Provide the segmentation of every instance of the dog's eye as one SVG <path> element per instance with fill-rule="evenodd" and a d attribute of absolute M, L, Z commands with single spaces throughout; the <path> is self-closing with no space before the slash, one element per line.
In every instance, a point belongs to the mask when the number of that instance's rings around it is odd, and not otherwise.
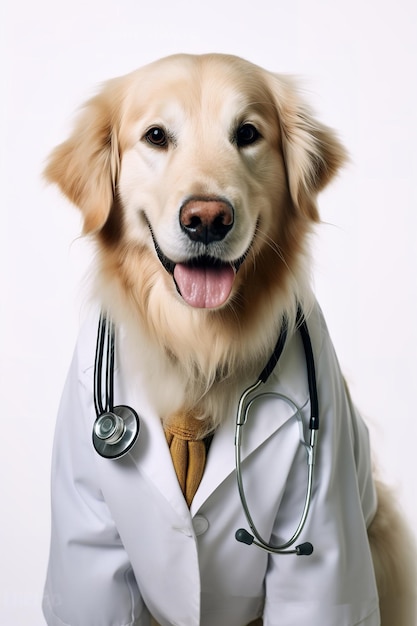
<path fill-rule="evenodd" d="M 236 143 L 238 147 L 244 147 L 252 144 L 256 142 L 261 136 L 255 125 L 248 123 L 240 125 L 236 132 Z"/>
<path fill-rule="evenodd" d="M 168 138 L 166 132 L 161 128 L 156 126 L 149 129 L 145 134 L 145 138 L 148 142 L 154 146 L 162 148 L 168 146 Z"/>

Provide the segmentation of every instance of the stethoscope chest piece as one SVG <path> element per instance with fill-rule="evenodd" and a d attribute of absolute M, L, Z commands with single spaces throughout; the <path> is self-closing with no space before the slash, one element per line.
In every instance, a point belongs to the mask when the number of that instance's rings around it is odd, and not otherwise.
<path fill-rule="evenodd" d="M 114 406 L 111 411 L 106 411 L 100 414 L 96 419 L 93 428 L 93 444 L 95 449 L 99 455 L 105 458 L 114 459 L 119 458 L 128 452 L 132 448 L 138 437 L 140 428 L 140 421 L 136 412 L 130 407 L 123 405 Z"/>

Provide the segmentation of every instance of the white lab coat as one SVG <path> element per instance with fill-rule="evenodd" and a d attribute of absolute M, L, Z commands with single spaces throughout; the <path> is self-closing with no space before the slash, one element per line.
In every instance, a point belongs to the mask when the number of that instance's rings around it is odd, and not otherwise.
<path fill-rule="evenodd" d="M 315 546 L 312 556 L 270 555 L 256 547 L 236 542 L 235 531 L 247 525 L 237 491 L 234 463 L 234 415 L 229 415 L 215 434 L 208 456 L 205 472 L 189 511 L 183 498 L 171 461 L 163 430 L 139 378 L 133 379 L 125 369 L 123 355 L 128 346 L 121 330 L 118 335 L 114 401 L 134 407 L 141 416 L 141 432 L 132 452 L 120 460 L 102 459 L 93 449 L 91 435 L 95 416 L 92 390 L 97 318 L 82 330 L 62 398 L 56 429 L 52 471 L 52 537 L 43 611 L 50 626 L 149 626 L 151 613 L 162 626 L 243 626 L 263 613 L 265 626 L 376 626 L 380 624 L 377 594 L 366 530 L 376 510 L 376 497 L 372 477 L 367 429 L 347 397 L 339 367 L 323 318 L 317 306 L 308 321 L 315 358 L 321 416 L 312 507 L 300 541 L 309 541 Z M 243 446 L 243 475 L 250 511 L 261 534 L 277 543 L 289 539 L 298 524 L 304 501 L 307 477 L 306 452 L 299 443 L 299 429 L 292 407 L 281 400 L 260 399 L 245 428 Z M 309 409 L 305 359 L 299 334 L 292 337 L 266 386 L 290 397 L 302 410 L 304 423 L 308 425 Z"/>

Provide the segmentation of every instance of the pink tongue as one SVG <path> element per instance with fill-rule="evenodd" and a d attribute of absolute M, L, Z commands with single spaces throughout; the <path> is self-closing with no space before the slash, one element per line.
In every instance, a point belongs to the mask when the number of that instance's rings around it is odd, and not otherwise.
<path fill-rule="evenodd" d="M 215 308 L 221 306 L 229 297 L 235 277 L 234 269 L 230 266 L 222 266 L 218 268 L 210 267 L 191 267 L 181 264 L 176 264 L 174 271 L 174 278 L 182 297 L 190 306 L 198 308 Z"/>

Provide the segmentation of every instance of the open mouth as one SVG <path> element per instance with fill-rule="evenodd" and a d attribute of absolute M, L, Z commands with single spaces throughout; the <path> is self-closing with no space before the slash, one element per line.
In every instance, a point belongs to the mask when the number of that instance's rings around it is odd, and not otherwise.
<path fill-rule="evenodd" d="M 164 255 L 155 237 L 150 225 L 148 224 L 158 258 L 165 269 L 173 277 L 177 290 L 187 304 L 195 308 L 218 308 L 227 302 L 231 292 L 237 272 L 247 256 L 249 249 L 237 260 L 230 262 L 224 262 L 214 257 L 202 255 L 183 262 L 176 263 Z"/>

